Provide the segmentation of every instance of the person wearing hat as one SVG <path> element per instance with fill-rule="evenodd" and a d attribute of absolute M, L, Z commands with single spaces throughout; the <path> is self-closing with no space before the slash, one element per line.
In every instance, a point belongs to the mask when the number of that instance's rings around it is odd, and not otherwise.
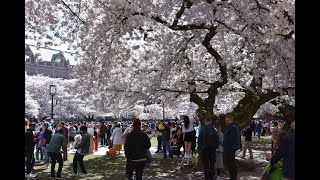
<path fill-rule="evenodd" d="M 147 158 L 147 151 L 151 146 L 150 140 L 146 133 L 144 133 L 141 129 L 141 121 L 138 119 L 134 119 L 133 122 L 133 130 L 129 133 L 127 134 L 125 143 L 124 147 L 125 153 L 126 159 L 127 157 L 126 168 L 126 174 L 128 178 L 128 180 L 132 180 L 133 172 L 135 169 L 136 173 L 136 180 L 142 180 L 142 178 L 143 170 L 146 164 Z"/>
<path fill-rule="evenodd" d="M 66 149 L 66 140 L 63 134 L 63 129 L 59 128 L 56 132 L 52 137 L 50 142 L 48 146 L 48 153 L 52 161 L 51 169 L 51 173 L 50 177 L 55 177 L 55 172 L 54 174 L 55 166 L 56 162 L 60 163 L 59 164 L 57 175 L 58 178 L 61 178 L 61 173 L 63 165 L 63 162 L 61 153 L 60 149 Z"/>

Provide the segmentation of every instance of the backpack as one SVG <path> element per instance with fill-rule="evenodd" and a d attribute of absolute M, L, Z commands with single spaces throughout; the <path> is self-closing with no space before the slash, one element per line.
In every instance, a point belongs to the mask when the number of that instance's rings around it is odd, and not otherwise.
<path fill-rule="evenodd" d="M 208 129 L 205 125 L 204 131 L 205 129 L 204 136 L 204 150 L 216 150 L 219 145 L 218 143 L 216 134 L 214 130 L 210 129 Z"/>

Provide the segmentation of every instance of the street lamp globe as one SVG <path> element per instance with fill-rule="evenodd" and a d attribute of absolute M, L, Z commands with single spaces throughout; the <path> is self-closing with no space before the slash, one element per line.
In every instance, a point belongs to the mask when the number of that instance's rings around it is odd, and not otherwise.
<path fill-rule="evenodd" d="M 50 95 L 55 95 L 56 91 L 56 86 L 54 85 L 50 85 Z"/>

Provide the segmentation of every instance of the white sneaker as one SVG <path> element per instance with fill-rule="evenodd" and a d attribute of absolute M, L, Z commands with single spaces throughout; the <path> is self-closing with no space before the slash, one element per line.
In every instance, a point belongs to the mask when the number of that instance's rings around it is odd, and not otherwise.
<path fill-rule="evenodd" d="M 78 175 L 79 174 L 71 173 L 73 174 L 69 176 L 73 177 L 77 177 Z"/>
<path fill-rule="evenodd" d="M 84 177 L 88 176 L 88 174 L 82 174 L 79 176 Z"/>
<path fill-rule="evenodd" d="M 41 161 L 39 160 L 35 160 L 35 163 L 39 163 Z"/>
<path fill-rule="evenodd" d="M 216 180 L 221 180 L 221 178 L 222 177 L 218 176 L 217 175 Z"/>
<path fill-rule="evenodd" d="M 25 175 L 25 178 L 35 178 L 36 176 L 36 174 L 28 173 L 30 174 Z"/>
<path fill-rule="evenodd" d="M 46 164 L 42 167 L 42 170 L 45 170 L 49 168 L 49 166 L 50 165 Z"/>

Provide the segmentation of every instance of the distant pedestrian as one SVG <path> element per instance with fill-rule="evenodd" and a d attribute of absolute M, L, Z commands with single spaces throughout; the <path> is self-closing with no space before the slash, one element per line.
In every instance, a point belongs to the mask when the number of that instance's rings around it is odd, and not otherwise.
<path fill-rule="evenodd" d="M 252 148 L 252 131 L 250 127 L 247 127 L 243 134 L 245 139 L 245 144 L 244 146 L 242 158 L 245 158 L 247 148 L 249 151 L 250 157 L 248 158 L 253 159 Z"/>

